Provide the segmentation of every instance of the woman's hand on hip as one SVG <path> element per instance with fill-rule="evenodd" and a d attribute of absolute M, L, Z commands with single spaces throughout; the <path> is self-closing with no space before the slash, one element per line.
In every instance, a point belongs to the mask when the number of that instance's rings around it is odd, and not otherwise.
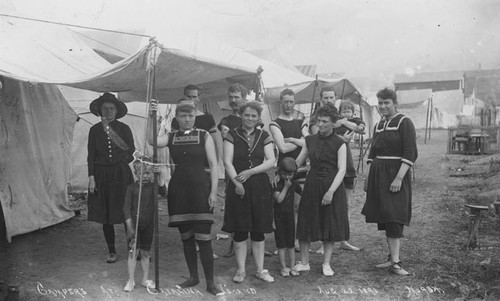
<path fill-rule="evenodd" d="M 210 210 L 212 210 L 214 207 L 217 200 L 217 194 L 215 191 L 214 193 L 210 193 L 209 195 L 208 202 Z"/>
<path fill-rule="evenodd" d="M 322 201 L 322 205 L 327 205 L 331 204 L 333 197 L 333 192 L 332 192 L 329 190 L 328 190 L 323 197 Z"/>
<path fill-rule="evenodd" d="M 250 169 L 246 170 L 245 170 L 239 173 L 235 178 L 238 182 L 243 183 L 254 174 L 252 170 Z"/>
<path fill-rule="evenodd" d="M 94 194 L 95 191 L 97 191 L 96 186 L 95 180 L 93 176 L 90 176 L 89 178 L 89 182 L 88 187 L 89 193 Z"/>
<path fill-rule="evenodd" d="M 397 176 L 393 181 L 390 186 L 390 191 L 393 192 L 399 192 L 401 188 L 402 183 L 402 179 L 399 179 Z"/>
<path fill-rule="evenodd" d="M 245 193 L 245 189 L 244 186 L 240 183 L 239 183 L 235 185 L 235 193 L 241 197 L 242 199 Z"/>

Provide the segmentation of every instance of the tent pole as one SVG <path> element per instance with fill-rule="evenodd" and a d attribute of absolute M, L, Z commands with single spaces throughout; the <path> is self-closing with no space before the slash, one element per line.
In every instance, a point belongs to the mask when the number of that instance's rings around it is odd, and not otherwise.
<path fill-rule="evenodd" d="M 154 246 L 155 258 L 155 287 L 156 291 L 159 291 L 159 222 L 158 197 L 158 174 L 154 173 L 153 197 L 154 213 L 154 237 L 155 242 Z M 147 102 L 149 103 L 152 99 L 156 99 L 156 81 L 155 77 L 156 73 L 156 61 L 158 48 L 155 38 L 150 38 L 149 51 L 153 51 L 153 59 L 148 61 L 147 73 L 148 78 L 147 83 Z M 153 150 L 153 163 L 158 163 L 157 154 L 157 138 L 158 134 L 157 123 L 157 111 L 152 111 L 152 126 L 153 142 L 152 146 Z"/>
<path fill-rule="evenodd" d="M 363 134 L 359 134 L 360 136 L 360 149 L 358 159 L 358 171 L 361 164 L 361 168 L 363 174 L 364 171 L 364 164 L 362 156 L 363 154 L 364 138 Z M 359 102 L 360 114 L 360 119 L 363 120 L 362 98 L 362 97 L 360 94 Z"/>
<path fill-rule="evenodd" d="M 431 96 L 430 101 L 430 114 L 429 131 L 429 140 L 431 140 L 431 133 L 433 117 L 433 96 Z"/>
<path fill-rule="evenodd" d="M 315 99 L 315 95 L 318 84 L 318 75 L 316 75 L 315 81 L 314 83 L 313 92 L 311 100 L 311 105 L 309 118 L 309 122 L 310 124 L 310 120 L 311 121 L 314 109 Z"/>
<path fill-rule="evenodd" d="M 158 174 L 154 173 L 153 197 L 155 217 L 154 216 L 155 248 L 155 287 L 156 291 L 159 291 L 159 216 L 158 193 L 158 185 L 155 183 L 158 183 Z M 153 160 L 155 163 L 158 162 L 157 151 L 157 113 L 155 110 L 153 113 L 153 122 L 152 126 L 153 130 Z M 153 65 L 152 74 L 153 72 L 152 95 L 155 100 L 156 98 L 156 90 L 155 86 L 156 82 L 155 77 L 155 66 Z"/>
<path fill-rule="evenodd" d="M 426 114 L 426 122 L 425 129 L 424 140 L 424 144 L 426 144 L 427 138 L 428 127 L 429 117 L 430 101 L 430 99 L 428 99 L 428 102 Z"/>

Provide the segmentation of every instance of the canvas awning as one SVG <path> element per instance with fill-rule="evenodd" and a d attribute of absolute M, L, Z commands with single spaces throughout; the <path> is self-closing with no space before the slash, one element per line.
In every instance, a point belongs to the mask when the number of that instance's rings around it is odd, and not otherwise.
<path fill-rule="evenodd" d="M 146 71 L 148 52 L 152 46 L 148 42 L 131 55 L 115 64 L 111 64 L 99 55 L 72 32 L 63 26 L 17 19 L 0 16 L 0 33 L 2 37 L 0 44 L 0 75 L 18 80 L 30 82 L 60 84 L 100 92 L 123 92 L 132 91 L 137 95 L 144 96 L 147 88 Z M 190 41 L 178 40 L 163 40 L 164 44 L 158 43 L 161 49 L 156 67 L 156 87 L 160 90 L 180 89 L 191 83 L 227 87 L 231 81 L 254 81 L 257 65 L 242 65 L 225 58 L 239 51 L 223 44 L 216 47 L 202 47 L 199 43 L 197 52 L 191 52 Z M 143 98 L 129 100 L 145 100 Z"/>

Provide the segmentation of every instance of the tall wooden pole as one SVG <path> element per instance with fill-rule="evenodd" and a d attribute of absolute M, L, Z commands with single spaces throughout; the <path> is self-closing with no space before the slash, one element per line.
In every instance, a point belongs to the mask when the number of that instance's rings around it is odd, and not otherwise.
<path fill-rule="evenodd" d="M 154 237 L 155 242 L 154 246 L 155 258 L 155 287 L 156 291 L 159 291 L 159 225 L 158 194 L 158 174 L 154 173 L 153 197 L 154 211 Z M 156 63 L 158 47 L 153 37 L 150 41 L 150 46 L 149 51 L 154 53 L 153 54 L 149 53 L 148 58 L 148 70 L 147 102 L 150 103 L 152 99 L 156 99 L 156 81 L 155 77 L 156 73 Z M 153 111 L 152 114 L 153 148 L 153 163 L 157 163 L 157 135 L 158 131 L 157 126 L 157 111 Z"/>
<path fill-rule="evenodd" d="M 429 119 L 429 113 L 430 103 L 430 99 L 428 99 L 428 102 L 426 114 L 426 122 L 425 129 L 424 140 L 424 144 L 426 144 L 427 138 L 428 125 Z"/>
<path fill-rule="evenodd" d="M 156 291 L 159 291 L 159 215 L 158 192 L 158 174 L 154 173 L 153 197 L 154 203 L 154 221 L 155 243 L 155 287 Z M 153 113 L 153 122 L 152 126 L 153 130 L 153 162 L 158 162 L 157 155 L 157 113 L 155 110 Z M 155 68 L 153 64 L 153 68 L 152 72 L 153 74 L 153 78 L 152 93 L 153 99 L 156 99 L 156 95 L 155 82 L 156 84 L 155 75 Z"/>
<path fill-rule="evenodd" d="M 433 117 L 433 96 L 431 96 L 430 101 L 430 113 L 429 130 L 429 140 L 431 140 L 431 133 Z"/>
<path fill-rule="evenodd" d="M 315 81 L 314 83 L 313 92 L 311 100 L 311 105 L 309 119 L 309 123 L 311 122 L 312 116 L 314 112 L 315 96 L 316 90 L 318 86 L 318 75 L 316 75 Z"/>

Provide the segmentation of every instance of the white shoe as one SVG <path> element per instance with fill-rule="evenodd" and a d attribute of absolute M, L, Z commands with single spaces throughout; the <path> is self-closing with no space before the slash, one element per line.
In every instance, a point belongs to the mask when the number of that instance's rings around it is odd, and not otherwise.
<path fill-rule="evenodd" d="M 124 288 L 125 293 L 126 292 L 130 292 L 133 291 L 135 286 L 135 282 L 131 280 L 128 280 Z"/>
<path fill-rule="evenodd" d="M 294 266 L 294 268 L 297 272 L 306 271 L 310 271 L 310 264 L 306 264 L 298 263 Z"/>
<path fill-rule="evenodd" d="M 323 264 L 322 267 L 322 271 L 324 276 L 332 276 L 334 275 L 334 271 L 331 268 L 330 264 Z"/>
<path fill-rule="evenodd" d="M 269 274 L 268 270 L 265 269 L 260 272 L 259 274 L 259 271 L 256 275 L 256 277 L 263 280 L 264 281 L 272 283 L 275 281 L 273 277 Z"/>
<path fill-rule="evenodd" d="M 155 282 L 152 280 L 147 280 L 143 282 L 140 284 L 144 287 L 149 288 L 155 288 Z"/>

